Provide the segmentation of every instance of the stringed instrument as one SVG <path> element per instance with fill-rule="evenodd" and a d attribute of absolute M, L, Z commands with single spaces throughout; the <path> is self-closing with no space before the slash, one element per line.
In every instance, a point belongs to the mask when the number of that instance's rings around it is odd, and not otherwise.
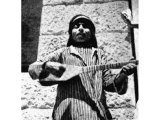
<path fill-rule="evenodd" d="M 101 65 L 87 66 L 81 66 L 69 65 L 63 64 L 52 62 L 50 62 L 50 66 L 54 66 L 52 67 L 58 70 L 62 69 L 62 73 L 61 71 L 62 74 L 59 76 L 54 75 L 54 73 L 50 73 L 48 77 L 42 80 L 45 81 L 65 81 L 70 79 L 80 74 L 93 71 L 97 71 L 107 69 L 119 69 L 123 67 L 123 66 L 128 64 L 129 63 L 133 63 L 137 65 L 138 65 L 138 60 L 132 60 L 128 62 L 122 62 L 110 64 Z"/>

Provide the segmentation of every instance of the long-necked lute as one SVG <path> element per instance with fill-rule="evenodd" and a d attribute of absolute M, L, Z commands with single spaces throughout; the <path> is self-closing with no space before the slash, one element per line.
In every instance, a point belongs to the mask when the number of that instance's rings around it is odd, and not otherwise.
<path fill-rule="evenodd" d="M 109 64 L 100 65 L 88 66 L 81 66 L 69 65 L 56 63 L 54 62 L 53 64 L 55 68 L 59 68 L 61 67 L 65 68 L 64 72 L 63 73 L 60 77 L 55 76 L 55 75 L 50 73 L 48 77 L 42 80 L 47 81 L 65 81 L 71 79 L 71 78 L 76 76 L 80 74 L 92 71 L 97 71 L 107 69 L 119 69 L 123 67 L 125 65 L 130 64 L 128 63 L 133 63 L 137 65 L 138 65 L 138 60 L 132 60 L 128 62 L 121 62 Z"/>

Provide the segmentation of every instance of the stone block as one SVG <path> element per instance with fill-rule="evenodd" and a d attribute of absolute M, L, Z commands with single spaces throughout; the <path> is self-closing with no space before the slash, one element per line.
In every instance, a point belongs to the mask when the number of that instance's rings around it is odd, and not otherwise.
<path fill-rule="evenodd" d="M 68 24 L 72 17 L 78 14 L 83 14 L 89 16 L 94 23 L 95 24 L 97 33 L 103 32 L 106 31 L 127 31 L 128 29 L 128 27 L 121 17 L 121 12 L 126 9 L 128 8 L 128 2 L 124 1 L 117 1 L 119 2 L 114 2 L 99 4 L 87 4 L 71 5 L 67 6 L 63 5 L 51 6 L 44 6 L 42 11 L 41 26 L 40 34 L 43 35 L 58 35 L 65 34 L 68 30 Z"/>
<path fill-rule="evenodd" d="M 55 36 L 53 35 L 47 35 L 43 36 L 40 36 L 39 40 L 38 59 L 45 60 L 47 59 L 46 56 L 47 55 L 60 48 L 66 46 L 68 38 L 68 35 Z"/>
<path fill-rule="evenodd" d="M 38 109 L 28 108 L 30 109 L 26 109 L 22 111 L 22 120 L 52 120 L 52 113 L 53 109 Z"/>
<path fill-rule="evenodd" d="M 135 98 L 134 83 L 134 79 L 132 75 L 130 76 L 129 77 L 128 84 L 128 88 L 126 93 L 123 95 L 119 95 L 116 93 L 110 92 L 106 92 L 106 100 L 107 98 L 106 103 L 107 104 L 109 108 L 115 108 L 113 109 L 120 108 L 129 108 L 136 107 L 135 104 Z"/>
<path fill-rule="evenodd" d="M 107 57 L 107 60 L 110 62 L 117 62 L 128 61 L 131 57 L 132 56 L 131 53 L 132 49 L 131 51 L 131 46 L 130 42 L 126 40 L 126 38 L 128 35 L 128 33 L 101 33 L 96 35 L 98 43 L 99 48 L 103 49 L 104 50 Z"/>
<path fill-rule="evenodd" d="M 28 72 L 22 74 L 22 79 L 21 94 L 21 98 L 22 104 L 21 106 L 23 110 L 29 108 L 35 108 L 44 109 L 53 108 L 55 102 L 56 94 L 56 85 L 47 87 L 41 86 L 38 81 L 39 80 L 35 80 L 33 81 L 30 77 Z"/>
<path fill-rule="evenodd" d="M 120 108 L 116 109 L 110 109 L 111 115 L 112 113 L 113 120 L 137 120 L 137 110 L 134 108 Z"/>
<path fill-rule="evenodd" d="M 126 0 L 83 0 L 84 3 L 102 3 L 111 2 L 124 1 L 128 1 Z"/>
<path fill-rule="evenodd" d="M 80 3 L 84 1 L 82 0 L 43 0 L 43 5 L 66 5 Z"/>

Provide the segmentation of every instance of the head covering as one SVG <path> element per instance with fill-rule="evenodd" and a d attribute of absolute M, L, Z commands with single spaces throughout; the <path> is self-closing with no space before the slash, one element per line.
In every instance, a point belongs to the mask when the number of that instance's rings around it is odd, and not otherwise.
<path fill-rule="evenodd" d="M 85 23 L 89 24 L 91 32 L 93 33 L 91 34 L 95 34 L 95 27 L 93 23 L 90 19 L 90 18 L 84 15 L 80 14 L 75 16 L 71 19 L 71 20 L 69 24 L 69 34 L 73 33 L 72 32 L 73 27 L 76 22 L 80 21 L 87 22 Z"/>
<path fill-rule="evenodd" d="M 86 23 L 88 24 L 86 25 L 88 25 L 91 32 L 91 39 L 87 42 L 83 43 L 83 46 L 81 47 L 93 47 L 97 48 L 97 41 L 95 35 L 95 27 L 93 23 L 89 17 L 81 14 L 77 14 L 79 15 L 74 16 L 71 20 L 69 24 L 69 29 L 68 34 L 69 32 L 69 37 L 68 41 L 67 46 L 73 45 L 74 46 L 78 46 L 76 47 L 80 46 L 80 43 L 75 42 L 72 37 L 72 30 L 75 24 L 76 23 L 80 21 L 82 21 Z"/>

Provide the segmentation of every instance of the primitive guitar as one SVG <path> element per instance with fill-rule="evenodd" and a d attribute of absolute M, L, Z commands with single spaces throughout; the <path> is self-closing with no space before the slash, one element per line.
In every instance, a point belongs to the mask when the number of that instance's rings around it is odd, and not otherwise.
<path fill-rule="evenodd" d="M 51 71 L 48 77 L 42 80 L 45 81 L 66 81 L 70 79 L 71 79 L 71 78 L 83 73 L 93 71 L 97 71 L 107 69 L 119 69 L 123 67 L 123 66 L 128 64 L 129 63 L 133 63 L 137 65 L 139 64 L 138 60 L 132 60 L 128 62 L 121 62 L 109 64 L 100 65 L 88 66 L 80 66 L 70 65 L 62 64 L 55 62 L 51 62 L 50 61 L 49 66 L 52 66 L 50 67 L 45 68 Z M 56 70 L 57 71 L 61 71 L 60 74 L 57 74 Z"/>

